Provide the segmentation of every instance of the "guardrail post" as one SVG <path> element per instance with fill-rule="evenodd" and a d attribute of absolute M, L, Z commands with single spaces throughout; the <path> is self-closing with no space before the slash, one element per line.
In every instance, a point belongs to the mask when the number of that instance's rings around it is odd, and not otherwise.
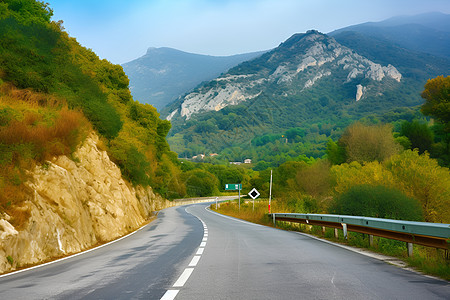
<path fill-rule="evenodd" d="M 370 247 L 373 247 L 373 235 L 369 235 L 369 243 Z"/>
<path fill-rule="evenodd" d="M 334 235 L 337 240 L 339 237 L 338 233 L 338 229 L 336 227 L 334 230 Z"/>
<path fill-rule="evenodd" d="M 324 226 L 322 226 L 322 234 L 325 235 L 326 229 L 326 227 Z"/>
<path fill-rule="evenodd" d="M 276 219 L 275 214 L 272 214 L 273 218 L 273 222 L 275 228 L 276 226 Z"/>
<path fill-rule="evenodd" d="M 348 238 L 347 229 L 347 224 L 343 223 L 342 222 L 343 231 L 344 239 L 347 239 Z"/>
<path fill-rule="evenodd" d="M 412 257 L 413 255 L 413 243 L 407 243 L 407 247 L 408 257 Z"/>

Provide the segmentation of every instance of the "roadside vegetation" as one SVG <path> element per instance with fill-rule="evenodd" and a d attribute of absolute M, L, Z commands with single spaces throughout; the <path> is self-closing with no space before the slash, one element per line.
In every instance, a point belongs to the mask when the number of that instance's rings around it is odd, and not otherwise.
<path fill-rule="evenodd" d="M 129 82 L 121 66 L 102 60 L 91 50 L 82 46 L 65 32 L 62 22 L 51 21 L 52 10 L 47 3 L 31 0 L 0 0 L 0 216 L 5 217 L 17 228 L 25 225 L 30 214 L 25 202 L 28 192 L 25 185 L 31 170 L 36 167 L 48 168 L 50 160 L 59 155 L 66 155 L 77 161 L 72 155 L 80 143 L 94 130 L 100 136 L 102 148 L 121 169 L 123 176 L 134 185 L 151 185 L 156 192 L 167 198 L 182 197 L 187 193 L 181 175 L 180 163 L 175 153 L 171 152 L 165 138 L 171 126 L 169 122 L 162 120 L 154 107 L 133 101 L 128 87 Z"/>

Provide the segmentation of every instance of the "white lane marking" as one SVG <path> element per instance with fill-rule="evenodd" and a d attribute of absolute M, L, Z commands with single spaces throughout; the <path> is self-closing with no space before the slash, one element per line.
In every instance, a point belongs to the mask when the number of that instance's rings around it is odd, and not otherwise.
<path fill-rule="evenodd" d="M 211 213 L 215 214 L 224 218 L 225 218 L 239 222 L 250 225 L 261 227 L 267 227 L 262 225 L 249 222 L 235 218 L 220 214 L 216 212 L 210 210 L 208 206 L 206 206 L 205 209 Z"/>
<path fill-rule="evenodd" d="M 193 272 L 199 261 L 204 251 L 204 247 L 206 246 L 206 242 L 208 234 L 208 229 L 205 222 L 198 217 L 191 213 L 185 208 L 186 213 L 188 213 L 200 220 L 203 225 L 204 229 L 204 236 L 200 245 L 200 247 L 197 251 L 196 255 L 192 259 L 188 266 L 183 272 L 173 286 L 174 287 L 183 287 Z M 160 300 L 174 300 L 180 290 L 167 290 L 162 299 Z"/>
<path fill-rule="evenodd" d="M 194 256 L 189 264 L 189 267 L 195 267 L 198 263 L 201 257 L 202 256 Z"/>
<path fill-rule="evenodd" d="M 9 276 L 28 271 L 42 267 L 56 263 L 76 257 L 96 250 L 107 246 L 120 241 L 134 234 L 148 226 L 148 225 L 152 223 L 148 223 L 135 231 L 130 233 L 129 234 L 117 239 L 107 243 L 91 249 L 71 255 L 63 258 L 38 265 L 24 269 L 5 274 L 1 275 L 0 274 L 0 278 Z"/>
<path fill-rule="evenodd" d="M 178 294 L 179 290 L 167 290 L 166 292 L 160 300 L 171 300 L 175 299 L 176 295 Z"/>
<path fill-rule="evenodd" d="M 194 269 L 195 268 L 186 268 L 180 276 L 173 286 L 174 287 L 183 287 L 186 282 L 192 273 Z"/>
<path fill-rule="evenodd" d="M 335 271 L 332 277 L 331 282 L 332 283 L 334 287 L 336 287 L 334 283 L 334 280 L 336 273 Z"/>

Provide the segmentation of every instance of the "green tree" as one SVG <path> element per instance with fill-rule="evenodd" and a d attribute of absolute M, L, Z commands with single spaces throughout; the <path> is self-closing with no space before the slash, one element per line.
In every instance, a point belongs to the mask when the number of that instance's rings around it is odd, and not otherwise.
<path fill-rule="evenodd" d="M 335 165 L 343 163 L 346 161 L 346 156 L 345 147 L 340 145 L 332 140 L 333 139 L 329 139 L 327 143 L 327 157 L 331 164 Z"/>
<path fill-rule="evenodd" d="M 347 127 L 339 142 L 344 145 L 348 162 L 355 161 L 361 162 L 359 163 L 374 161 L 379 161 L 381 162 L 400 151 L 401 147 L 394 139 L 392 133 L 392 125 L 377 125 L 367 126 L 358 122 L 348 127 Z"/>
<path fill-rule="evenodd" d="M 0 10 L 4 10 L 0 15 L 5 17 L 11 15 L 22 23 L 28 25 L 32 23 L 37 23 L 48 24 L 50 20 L 53 15 L 53 10 L 49 6 L 49 4 L 42 1 L 24 0 L 2 0 L 0 4 L 3 5 L 2 6 L 6 4 L 6 7 L 0 8 Z"/>
<path fill-rule="evenodd" d="M 426 151 L 431 152 L 433 142 L 434 138 L 431 130 L 426 123 L 421 123 L 416 120 L 411 122 L 405 121 L 403 122 L 401 127 L 400 134 L 407 137 L 411 143 L 411 149 L 418 149 L 420 154 L 424 153 Z"/>
<path fill-rule="evenodd" d="M 386 170 L 393 174 L 394 183 L 399 189 L 409 196 L 419 200 L 423 208 L 425 221 L 430 222 L 437 222 L 450 223 L 450 173 L 448 168 L 439 166 L 437 161 L 430 158 L 427 152 L 421 155 L 416 151 L 407 150 L 400 154 L 392 157 L 386 162 Z"/>
<path fill-rule="evenodd" d="M 428 80 L 426 84 L 425 83 L 425 88 L 421 95 L 426 101 L 422 106 L 421 110 L 424 115 L 432 116 L 445 125 L 447 130 L 450 131 L 450 127 L 449 123 L 450 119 L 450 76 L 445 77 L 443 76 L 439 76 L 435 78 Z"/>
<path fill-rule="evenodd" d="M 373 186 L 368 184 L 354 186 L 336 198 L 331 209 L 331 213 L 371 217 L 418 221 L 423 221 L 421 205 L 416 199 L 408 197 L 398 190 L 380 185 Z"/>
<path fill-rule="evenodd" d="M 183 174 L 183 176 L 188 196 L 199 197 L 210 196 L 218 193 L 217 187 L 218 183 L 218 179 L 211 173 L 204 170 L 198 169 L 194 169 Z"/>

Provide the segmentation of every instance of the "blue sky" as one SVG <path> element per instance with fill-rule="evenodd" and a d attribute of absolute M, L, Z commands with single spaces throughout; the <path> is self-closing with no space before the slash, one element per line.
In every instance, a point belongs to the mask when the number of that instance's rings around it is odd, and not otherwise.
<path fill-rule="evenodd" d="M 148 47 L 170 47 L 189 52 L 213 55 L 229 55 L 269 49 L 277 46 L 293 34 L 313 29 L 326 33 L 347 26 L 372 21 L 380 21 L 396 15 L 412 15 L 426 12 L 437 11 L 450 14 L 450 0 L 444 0 L 74 0 L 47 0 L 54 11 L 54 20 L 63 20 L 65 29 L 84 46 L 93 49 L 101 58 L 105 58 L 114 63 L 124 63 L 144 55 Z"/>

